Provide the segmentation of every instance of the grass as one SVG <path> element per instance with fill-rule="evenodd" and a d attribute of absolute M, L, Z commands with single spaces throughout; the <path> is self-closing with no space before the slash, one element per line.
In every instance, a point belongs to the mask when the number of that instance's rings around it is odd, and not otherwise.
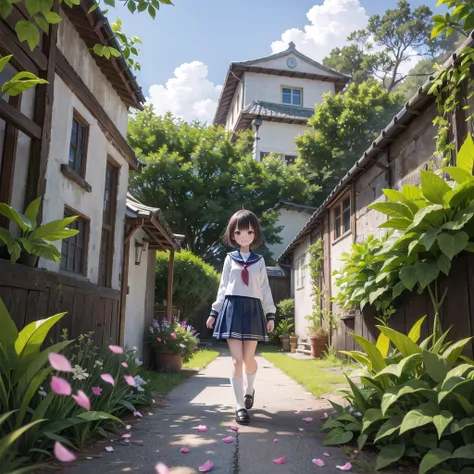
<path fill-rule="evenodd" d="M 145 375 L 142 375 L 145 380 L 147 380 L 150 385 L 149 387 L 153 393 L 160 395 L 164 395 L 196 373 L 197 371 L 206 367 L 207 365 L 218 357 L 220 353 L 216 351 L 205 349 L 201 349 L 194 354 L 190 361 L 183 364 L 183 370 L 178 373 L 165 373 L 154 371 L 145 371 Z"/>
<path fill-rule="evenodd" d="M 335 366 L 328 361 L 322 360 L 298 360 L 279 352 L 277 347 L 275 351 L 270 345 L 259 351 L 263 357 L 287 374 L 290 377 L 303 386 L 314 395 L 318 397 L 326 393 L 333 393 L 339 390 L 341 384 L 347 384 L 345 377 L 341 375 L 335 375 L 323 369 Z"/>

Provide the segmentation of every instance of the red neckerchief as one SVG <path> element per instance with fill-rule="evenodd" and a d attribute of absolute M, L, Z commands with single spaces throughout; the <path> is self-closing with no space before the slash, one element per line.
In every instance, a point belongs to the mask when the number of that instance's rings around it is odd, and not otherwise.
<path fill-rule="evenodd" d="M 249 261 L 251 262 L 243 262 L 235 258 L 232 259 L 243 268 L 242 269 L 241 275 L 243 283 L 247 286 L 249 286 L 249 274 L 248 267 L 258 262 L 260 259 Z M 238 252 L 241 258 L 243 258 L 240 253 L 241 252 Z M 249 257 L 249 260 L 252 255 L 252 253 Z"/>

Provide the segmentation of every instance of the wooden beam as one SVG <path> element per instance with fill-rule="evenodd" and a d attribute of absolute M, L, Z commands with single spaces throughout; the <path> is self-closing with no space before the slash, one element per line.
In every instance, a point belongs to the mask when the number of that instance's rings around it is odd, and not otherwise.
<path fill-rule="evenodd" d="M 143 224 L 143 219 L 141 220 L 142 222 L 140 223 L 136 223 L 131 225 L 130 229 L 126 233 L 124 239 L 124 243 L 128 243 L 136 232 L 141 228 L 142 228 Z"/>
<path fill-rule="evenodd" d="M 46 84 L 36 86 L 34 109 L 34 121 L 41 126 L 41 138 L 32 140 L 28 170 L 25 198 L 25 207 L 36 198 L 45 195 L 46 189 L 46 171 L 49 154 L 52 128 L 52 120 L 54 97 L 55 66 L 57 46 L 57 25 L 50 25 L 49 34 L 43 36 L 43 42 L 42 49 L 47 58 L 47 67 L 46 71 L 40 71 L 39 77 L 46 80 Z M 43 198 L 38 214 L 38 222 L 42 222 L 43 202 Z M 59 9 L 59 5 L 56 1 L 51 11 L 58 13 Z"/>
<path fill-rule="evenodd" d="M 156 229 L 155 227 L 145 226 L 144 229 L 153 241 L 158 245 L 160 250 L 164 250 L 164 251 L 168 250 L 168 249 L 156 235 Z"/>
<path fill-rule="evenodd" d="M 167 299 L 167 318 L 169 322 L 171 322 L 172 316 L 173 294 L 173 289 L 174 267 L 174 250 L 171 250 L 169 255 L 168 272 L 168 276 Z"/>
<path fill-rule="evenodd" d="M 121 277 L 120 307 L 119 332 L 119 345 L 123 346 L 124 342 L 124 336 L 126 313 L 126 302 L 128 290 L 129 261 L 130 255 L 130 241 L 124 243 L 122 268 Z"/>
<path fill-rule="evenodd" d="M 4 100 L 0 100 L 0 117 L 8 123 L 12 123 L 20 130 L 31 138 L 35 138 L 39 139 L 41 136 L 41 127 L 32 120 L 25 116 L 17 109 Z"/>
<path fill-rule="evenodd" d="M 177 249 L 177 244 L 175 240 L 168 235 L 168 233 L 154 215 L 152 215 L 151 218 L 151 223 L 160 231 L 162 235 L 171 246 L 172 248 Z"/>
<path fill-rule="evenodd" d="M 61 52 L 62 51 L 56 50 L 56 71 L 61 78 L 98 121 L 99 125 L 105 134 L 111 137 L 112 143 L 115 147 L 123 156 L 129 164 L 130 168 L 138 171 L 138 164 L 133 150 L 127 142 L 101 105 L 80 77 Z"/>

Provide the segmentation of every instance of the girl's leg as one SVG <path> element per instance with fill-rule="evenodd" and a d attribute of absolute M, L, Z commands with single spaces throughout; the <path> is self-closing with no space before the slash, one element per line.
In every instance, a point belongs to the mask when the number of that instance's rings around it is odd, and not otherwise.
<path fill-rule="evenodd" d="M 243 391 L 243 345 L 242 341 L 233 339 L 229 339 L 227 340 L 231 355 L 232 359 L 233 367 L 232 373 L 230 378 L 230 382 L 234 391 L 235 396 L 237 404 L 237 410 L 245 408 Z"/>
<path fill-rule="evenodd" d="M 245 366 L 247 383 L 246 385 L 245 394 L 253 397 L 255 379 L 258 367 L 257 363 L 255 359 L 255 353 L 258 342 L 256 341 L 243 341 L 243 357 Z"/>

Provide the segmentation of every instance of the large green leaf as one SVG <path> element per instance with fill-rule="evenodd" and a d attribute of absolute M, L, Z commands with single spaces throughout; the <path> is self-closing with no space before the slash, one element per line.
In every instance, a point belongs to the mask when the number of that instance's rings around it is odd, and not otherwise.
<path fill-rule="evenodd" d="M 359 362 L 367 367 L 372 367 L 372 363 L 368 357 L 363 353 L 359 351 L 339 351 L 340 354 L 345 355 L 351 357 L 358 362 Z"/>
<path fill-rule="evenodd" d="M 410 226 L 412 222 L 410 219 L 404 218 L 393 218 L 388 220 L 380 225 L 379 224 L 379 228 L 384 229 L 384 228 L 388 229 L 405 230 Z"/>
<path fill-rule="evenodd" d="M 460 253 L 467 246 L 469 241 L 469 237 L 467 233 L 463 232 L 459 232 L 453 235 L 445 233 L 438 235 L 437 238 L 438 243 L 441 250 L 446 256 L 452 260 L 454 256 Z"/>
<path fill-rule="evenodd" d="M 381 450 L 377 458 L 376 465 L 376 469 L 378 470 L 382 469 L 395 462 L 401 459 L 404 454 L 406 449 L 404 444 L 389 444 L 391 445 L 384 446 Z"/>
<path fill-rule="evenodd" d="M 48 240 L 48 236 L 53 235 L 57 232 L 65 229 L 68 225 L 76 220 L 78 216 L 72 216 L 63 219 L 52 221 L 48 223 L 37 228 L 31 235 L 31 239 L 41 239 Z"/>
<path fill-rule="evenodd" d="M 387 419 L 390 417 L 388 415 L 384 415 L 380 409 L 376 408 L 371 408 L 366 411 L 366 412 L 363 417 L 362 424 L 362 433 L 364 433 L 374 422 L 382 420 Z"/>
<path fill-rule="evenodd" d="M 438 204 L 444 204 L 444 197 L 451 189 L 447 183 L 439 176 L 432 172 L 431 171 L 421 170 L 420 175 L 421 187 L 424 197 L 433 203 Z"/>
<path fill-rule="evenodd" d="M 424 198 L 423 194 L 420 188 L 416 186 L 410 185 L 404 185 L 402 188 L 402 192 L 405 197 L 410 200 L 420 200 Z"/>
<path fill-rule="evenodd" d="M 467 386 L 469 391 L 474 388 L 474 380 L 467 379 L 467 380 L 461 377 L 452 377 L 444 380 L 439 389 L 438 398 L 438 403 L 440 403 L 449 395 L 461 389 L 465 392 Z M 463 395 L 463 393 L 457 393 L 457 395 Z"/>
<path fill-rule="evenodd" d="M 400 278 L 403 285 L 411 292 L 418 281 L 416 273 L 414 270 L 414 266 L 406 266 L 401 270 L 400 274 Z"/>
<path fill-rule="evenodd" d="M 387 357 L 390 347 L 390 340 L 385 334 L 381 333 L 380 333 L 377 339 L 376 346 L 376 347 L 380 352 L 383 358 Z"/>
<path fill-rule="evenodd" d="M 41 423 L 46 420 L 41 419 L 34 422 L 27 424 L 16 430 L 15 430 L 8 434 L 0 438 L 0 460 L 4 456 L 5 452 L 12 447 L 17 440 L 27 431 L 33 426 L 37 424 Z"/>
<path fill-rule="evenodd" d="M 96 411 L 87 411 L 78 415 L 77 417 L 85 420 L 90 422 L 93 421 L 109 420 L 114 421 L 121 424 L 125 423 L 120 419 L 106 412 Z"/>
<path fill-rule="evenodd" d="M 423 224 L 426 231 L 427 230 L 434 225 L 434 227 L 438 226 L 442 223 L 444 214 L 443 206 L 437 204 L 433 204 L 419 210 L 415 216 L 412 224 L 409 229 L 412 230 Z"/>
<path fill-rule="evenodd" d="M 17 355 L 15 351 L 15 341 L 18 336 L 18 332 L 16 326 L 11 317 L 6 307 L 1 298 L 0 299 L 0 327 L 2 328 L 0 331 L 0 345 L 4 348 L 5 356 L 8 360 L 5 361 L 7 365 L 4 365 L 2 361 L 2 351 L 0 351 L 0 366 L 5 367 L 14 367 L 17 360 Z"/>
<path fill-rule="evenodd" d="M 472 175 L 474 164 L 474 143 L 471 135 L 468 133 L 465 140 L 463 144 L 459 150 L 456 156 L 456 163 L 457 167 L 467 172 Z"/>
<path fill-rule="evenodd" d="M 421 354 L 417 353 L 404 358 L 397 364 L 392 364 L 388 366 L 377 374 L 374 378 L 376 379 L 384 375 L 393 375 L 399 378 L 414 367 L 422 358 Z"/>
<path fill-rule="evenodd" d="M 382 439 L 393 434 L 398 431 L 400 427 L 403 420 L 403 414 L 399 414 L 394 416 L 393 416 L 384 423 L 379 430 L 376 438 L 374 442 L 376 443 Z"/>
<path fill-rule="evenodd" d="M 387 365 L 381 353 L 377 347 L 372 343 L 368 340 L 360 336 L 355 334 L 351 334 L 351 335 L 361 347 L 365 352 L 369 358 L 372 364 L 372 366 L 377 372 L 381 370 L 387 366 Z"/>
<path fill-rule="evenodd" d="M 473 180 L 474 178 L 471 173 L 459 167 L 444 167 L 443 166 L 442 171 L 449 174 L 456 183 L 460 184 Z"/>
<path fill-rule="evenodd" d="M 454 420 L 452 424 L 451 425 L 450 430 L 451 434 L 453 434 L 463 430 L 466 428 L 474 427 L 474 417 L 470 417 L 472 418 L 466 418 L 459 420 Z"/>
<path fill-rule="evenodd" d="M 450 345 L 443 353 L 443 357 L 447 359 L 452 366 L 454 366 L 465 347 L 472 339 L 472 337 L 468 337 Z"/>
<path fill-rule="evenodd" d="M 37 225 L 37 217 L 41 203 L 42 198 L 38 196 L 38 198 L 31 202 L 26 209 L 24 214 L 25 216 L 32 224 L 31 230 L 35 229 Z"/>
<path fill-rule="evenodd" d="M 0 243 L 3 242 L 7 247 L 8 252 L 10 256 L 11 263 L 15 263 L 20 256 L 21 252 L 21 247 L 17 241 L 10 232 L 6 229 L 0 227 Z"/>
<path fill-rule="evenodd" d="M 474 197 L 474 180 L 458 185 L 448 193 L 446 194 L 445 199 L 445 205 L 449 206 L 452 208 L 456 208 L 467 199 L 471 201 Z"/>
<path fill-rule="evenodd" d="M 433 417 L 440 413 L 439 412 L 435 404 L 431 402 L 429 402 L 421 405 L 416 409 L 411 410 L 405 415 L 402 423 L 400 429 L 400 435 L 408 431 L 419 428 L 429 423 L 433 422 Z"/>
<path fill-rule="evenodd" d="M 444 432 L 454 418 L 453 414 L 450 412 L 446 410 L 442 410 L 441 412 L 433 417 L 433 422 L 435 426 L 437 429 L 439 440 L 442 436 Z"/>
<path fill-rule="evenodd" d="M 452 454 L 448 451 L 438 448 L 436 448 L 429 451 L 423 458 L 420 464 L 419 469 L 419 474 L 425 474 L 433 468 L 442 463 L 450 459 Z"/>
<path fill-rule="evenodd" d="M 416 274 L 416 277 L 421 288 L 424 289 L 438 277 L 440 271 L 437 265 L 437 263 L 433 263 L 417 262 L 413 268 Z"/>
<path fill-rule="evenodd" d="M 423 447 L 429 449 L 434 449 L 438 447 L 438 439 L 436 433 L 426 433 L 422 431 L 419 431 L 415 433 L 413 440 L 416 446 Z"/>
<path fill-rule="evenodd" d="M 345 444 L 352 440 L 354 434 L 350 431 L 346 431 L 340 428 L 336 428 L 327 434 L 323 441 L 323 446 L 338 445 Z"/>
<path fill-rule="evenodd" d="M 10 206 L 4 203 L 0 203 L 0 214 L 6 217 L 17 224 L 23 232 L 30 230 L 33 224 L 23 215 Z"/>
<path fill-rule="evenodd" d="M 442 382 L 445 378 L 447 374 L 452 368 L 452 367 L 448 360 L 431 351 L 423 350 L 423 360 L 427 373 L 434 381 L 438 383 Z"/>
<path fill-rule="evenodd" d="M 413 342 L 417 343 L 420 337 L 421 333 L 421 327 L 423 323 L 426 318 L 426 314 L 416 322 L 410 330 L 408 334 L 408 336 Z"/>
<path fill-rule="evenodd" d="M 401 385 L 387 389 L 386 393 L 382 396 L 381 411 L 385 415 L 389 407 L 394 403 L 401 397 L 405 395 L 419 393 L 423 394 L 427 394 L 434 393 L 427 382 L 417 379 L 412 379 Z"/>
<path fill-rule="evenodd" d="M 426 232 L 423 237 L 424 244 L 427 251 L 428 250 L 429 251 L 433 245 L 436 241 L 436 239 L 437 235 L 442 231 L 438 228 L 431 228 L 426 231 Z"/>
<path fill-rule="evenodd" d="M 398 217 L 404 218 L 413 219 L 413 214 L 411 210 L 405 205 L 401 203 L 391 202 L 380 202 L 374 203 L 367 207 L 371 209 L 382 213 L 387 215 L 391 217 L 400 218 Z"/>
<path fill-rule="evenodd" d="M 417 344 L 412 341 L 409 337 L 395 330 L 385 326 L 377 325 L 376 327 L 389 338 L 400 353 L 405 357 L 407 357 L 413 354 L 421 353 L 421 350 Z"/>
<path fill-rule="evenodd" d="M 52 244 L 46 243 L 45 241 L 37 239 L 33 240 L 22 238 L 21 237 L 20 241 L 26 251 L 30 254 L 37 255 L 49 260 L 53 260 L 59 262 L 61 255 L 60 251 Z"/>
<path fill-rule="evenodd" d="M 38 44 L 40 39 L 40 35 L 38 30 L 34 24 L 26 20 L 21 20 L 16 23 L 15 28 L 18 38 L 22 42 L 27 42 L 29 47 L 32 52 Z"/>
<path fill-rule="evenodd" d="M 367 403 L 363 393 L 349 377 L 345 374 L 345 376 L 350 386 L 356 407 L 363 415 L 368 408 Z"/>
<path fill-rule="evenodd" d="M 451 267 L 451 259 L 450 259 L 443 253 L 441 253 L 437 262 L 438 269 L 442 272 L 447 276 L 449 276 L 449 274 Z"/>

